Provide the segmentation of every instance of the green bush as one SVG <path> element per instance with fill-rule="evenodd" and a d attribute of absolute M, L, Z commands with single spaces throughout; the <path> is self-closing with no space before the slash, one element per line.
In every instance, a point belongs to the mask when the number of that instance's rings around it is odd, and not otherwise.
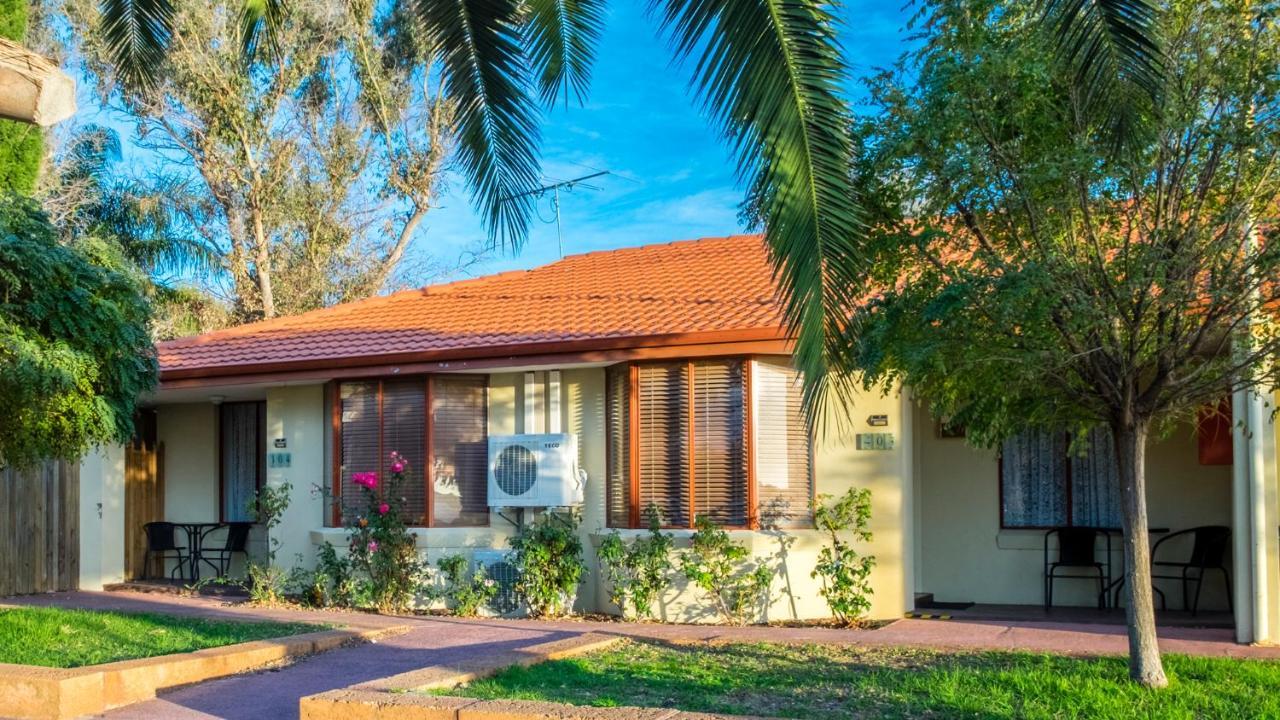
<path fill-rule="evenodd" d="M 871 513 L 871 497 L 870 490 L 853 488 L 834 503 L 825 504 L 831 496 L 819 495 L 814 508 L 815 527 L 828 536 L 828 543 L 819 551 L 818 560 L 811 576 L 822 580 L 821 593 L 836 618 L 846 624 L 855 622 L 870 609 L 870 596 L 873 592 L 869 582 L 869 576 L 875 564 L 875 556 L 864 556 L 855 551 L 850 541 L 871 542 L 872 534 L 867 528 Z"/>
<path fill-rule="evenodd" d="M 518 574 L 515 589 L 527 605 L 531 615 L 535 617 L 555 617 L 565 614 L 571 609 L 578 585 L 585 571 L 582 554 L 583 548 L 578 533 L 579 519 L 575 514 L 561 515 L 549 512 L 521 529 L 520 533 L 509 541 L 514 551 L 514 561 Z"/>
<path fill-rule="evenodd" d="M 647 511 L 649 530 L 647 535 L 637 538 L 628 545 L 616 529 L 602 541 L 597 553 L 603 571 L 610 584 L 610 600 L 620 608 L 624 617 L 646 618 L 652 616 L 654 604 L 664 590 L 670 586 L 674 562 L 672 556 L 673 541 L 671 534 L 660 532 L 661 522 L 660 513 L 656 507 L 649 507 Z"/>
<path fill-rule="evenodd" d="M 760 610 L 768 604 L 771 573 L 766 565 L 751 561 L 749 550 L 744 546 L 733 542 L 725 530 L 705 516 L 698 516 L 695 521 L 696 530 L 691 539 L 691 547 L 680 555 L 680 563 L 685 576 L 709 597 L 723 621 L 735 625 L 745 624 Z"/>
<path fill-rule="evenodd" d="M 441 557 L 436 563 L 443 576 L 444 585 L 439 594 L 453 614 L 464 617 L 475 616 L 481 607 L 492 599 L 499 590 L 497 583 L 488 577 L 483 567 L 470 572 L 470 564 L 465 556 L 458 554 Z"/>

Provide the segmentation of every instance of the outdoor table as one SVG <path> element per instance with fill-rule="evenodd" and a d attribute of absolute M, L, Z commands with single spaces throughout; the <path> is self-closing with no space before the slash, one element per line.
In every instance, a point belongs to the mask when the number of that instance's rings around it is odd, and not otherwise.
<path fill-rule="evenodd" d="M 1123 533 L 1123 528 L 1112 528 L 1095 528 L 1101 532 L 1106 533 L 1108 540 L 1108 549 L 1107 572 L 1110 583 L 1104 587 L 1102 601 L 1106 604 L 1108 596 L 1112 596 L 1112 591 L 1114 587 L 1114 598 L 1108 607 L 1118 607 L 1119 592 L 1124 582 L 1124 575 L 1123 570 L 1119 576 L 1112 579 L 1111 550 L 1110 537 L 1112 533 L 1119 535 Z M 1148 527 L 1148 535 L 1160 535 L 1169 533 L 1170 529 L 1166 527 Z M 1123 553 L 1123 543 L 1121 549 Z M 1157 588 L 1155 592 L 1160 592 Z"/>
<path fill-rule="evenodd" d="M 190 580 L 196 583 L 199 579 L 199 564 L 204 538 L 210 533 L 226 525 L 221 522 L 173 522 L 174 525 L 183 529 L 187 536 L 188 558 L 190 565 Z"/>

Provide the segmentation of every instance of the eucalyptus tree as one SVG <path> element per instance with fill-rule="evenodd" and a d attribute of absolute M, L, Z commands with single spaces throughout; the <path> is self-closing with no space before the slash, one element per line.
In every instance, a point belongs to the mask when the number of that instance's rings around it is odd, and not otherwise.
<path fill-rule="evenodd" d="M 865 189 L 869 255 L 877 292 L 857 308 L 842 367 L 868 383 L 901 381 L 945 420 L 966 427 L 971 441 L 991 445 L 1023 430 L 1106 430 L 1117 466 L 1112 489 L 1121 500 L 1131 677 L 1151 687 L 1167 684 L 1156 644 L 1148 539 L 1145 452 L 1147 441 L 1237 391 L 1268 393 L 1280 380 L 1280 244 L 1263 239 L 1274 231 L 1280 198 L 1280 34 L 1265 4 L 1239 0 L 1168 0 L 1154 17 L 1161 30 L 1159 92 L 1132 104 L 1119 130 L 1113 112 L 1096 112 L 1091 88 L 1062 57 L 1034 11 L 985 0 L 929 0 L 923 48 L 870 84 L 874 115 L 859 128 L 859 185 Z"/>
<path fill-rule="evenodd" d="M 413 267 L 405 258 L 441 188 L 452 152 L 452 103 L 441 93 L 421 36 L 396 11 L 382 12 L 372 0 L 337 4 L 313 0 L 296 1 L 276 28 L 278 48 L 249 64 L 242 61 L 235 5 L 187 3 L 173 11 L 167 53 L 155 59 L 158 78 L 148 86 L 124 81 L 131 75 L 114 64 L 111 47 L 95 29 L 104 21 L 94 0 L 69 0 L 64 3 L 86 65 L 100 93 L 137 120 L 140 144 L 151 150 L 165 172 L 180 179 L 196 201 L 188 206 L 195 218 L 186 225 L 221 256 L 209 288 L 231 305 L 235 321 L 303 311 L 370 295 L 402 281 Z"/>

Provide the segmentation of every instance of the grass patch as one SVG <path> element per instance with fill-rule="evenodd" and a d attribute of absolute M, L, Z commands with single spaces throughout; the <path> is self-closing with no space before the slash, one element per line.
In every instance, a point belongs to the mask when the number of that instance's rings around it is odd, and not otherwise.
<path fill-rule="evenodd" d="M 0 609 L 0 662 L 66 668 L 183 652 L 244 642 L 292 635 L 320 630 L 320 626 L 298 623 L 224 621 L 153 614 L 140 614 L 44 608 Z"/>
<path fill-rule="evenodd" d="M 647 706 L 709 712 L 819 719 L 870 718 L 1217 718 L 1280 717 L 1280 662 L 1166 655 L 1172 685 L 1164 691 L 1147 691 L 1129 682 L 1124 658 L 1086 659 L 1018 652 L 951 653 L 924 649 L 760 644 L 676 645 L 629 641 L 609 649 L 575 658 L 507 669 L 495 677 L 439 693 L 486 699 L 503 698 L 552 701 L 591 706 Z"/>

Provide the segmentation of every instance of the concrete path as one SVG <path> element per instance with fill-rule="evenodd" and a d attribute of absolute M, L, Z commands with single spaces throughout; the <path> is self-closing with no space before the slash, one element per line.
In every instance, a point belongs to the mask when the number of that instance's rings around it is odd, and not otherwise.
<path fill-rule="evenodd" d="M 1123 626 L 983 621 L 900 620 L 875 630 L 846 630 L 811 628 L 693 626 L 610 622 L 386 617 L 364 613 L 259 609 L 208 599 L 153 594 L 77 592 L 8 599 L 7 603 L 154 612 L 208 617 L 273 619 L 332 623 L 360 627 L 410 624 L 411 631 L 376 644 L 352 646 L 309 658 L 282 668 L 217 680 L 164 693 L 158 699 L 108 713 L 109 718 L 297 718 L 299 697 L 359 684 L 433 664 L 451 663 L 593 632 L 643 638 L 686 641 L 801 642 L 933 647 L 948 649 L 1016 649 L 1086 655 L 1126 653 L 1128 647 Z M 1230 630 L 1194 628 L 1160 629 L 1163 651 L 1198 655 L 1280 659 L 1280 648 L 1244 646 L 1233 643 Z"/>

